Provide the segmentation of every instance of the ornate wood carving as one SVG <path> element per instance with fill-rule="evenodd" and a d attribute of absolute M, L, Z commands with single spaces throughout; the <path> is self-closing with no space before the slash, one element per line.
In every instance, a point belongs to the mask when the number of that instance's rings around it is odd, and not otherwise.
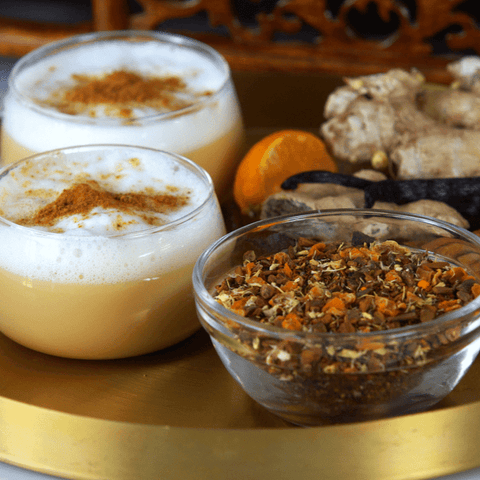
<path fill-rule="evenodd" d="M 243 0 L 138 0 L 129 3 L 125 0 L 92 0 L 92 22 L 67 26 L 20 21 L 0 17 L 0 54 L 19 55 L 48 41 L 85 31 L 123 29 L 168 29 L 192 36 L 211 44 L 225 55 L 234 69 L 246 70 L 326 72 L 344 75 L 368 74 L 397 66 L 404 68 L 419 67 L 431 81 L 449 81 L 443 67 L 447 62 L 463 54 L 480 54 L 480 38 L 479 21 L 475 0 Z M 200 28 L 199 19 L 205 19 L 204 29 Z M 185 26 L 195 23 L 195 29 Z"/>

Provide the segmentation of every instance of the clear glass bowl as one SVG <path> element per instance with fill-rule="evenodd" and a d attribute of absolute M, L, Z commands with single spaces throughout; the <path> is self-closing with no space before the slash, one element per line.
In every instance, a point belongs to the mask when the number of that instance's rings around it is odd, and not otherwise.
<path fill-rule="evenodd" d="M 422 411 L 432 406 L 452 391 L 476 358 L 480 347 L 480 296 L 458 309 L 419 325 L 367 333 L 317 333 L 293 331 L 261 323 L 238 315 L 228 310 L 213 298 L 214 288 L 238 265 L 242 264 L 243 253 L 253 249 L 258 256 L 275 253 L 294 244 L 298 237 L 315 238 L 324 241 L 351 241 L 354 234 L 362 233 L 379 241 L 392 240 L 409 247 L 428 251 L 433 257 L 462 267 L 477 278 L 480 274 L 480 238 L 465 230 L 432 218 L 377 210 L 344 209 L 280 217 L 254 223 L 230 233 L 214 243 L 199 258 L 193 271 L 193 282 L 198 315 L 225 367 L 250 397 L 272 412 L 293 423 L 306 426 L 329 423 L 358 421 Z M 356 366 L 354 373 L 346 373 L 344 368 L 335 368 L 335 362 Z"/>

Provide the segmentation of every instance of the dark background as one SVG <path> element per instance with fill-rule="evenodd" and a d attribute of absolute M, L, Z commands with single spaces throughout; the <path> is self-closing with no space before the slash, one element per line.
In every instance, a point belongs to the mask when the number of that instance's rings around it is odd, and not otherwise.
<path fill-rule="evenodd" d="M 91 0 L 0 0 L 0 16 L 11 18 L 64 23 L 74 23 L 91 20 Z M 383 21 L 379 15 L 375 4 L 370 3 L 364 12 L 352 8 L 347 19 L 352 34 L 364 38 L 378 39 L 387 38 L 399 26 L 399 18 L 393 13 L 387 22 Z M 242 24 L 252 28 L 256 26 L 256 17 L 258 13 L 269 13 L 275 6 L 278 0 L 231 0 L 231 4 Z M 169 20 L 158 26 L 158 29 L 169 31 L 184 30 L 199 32 L 214 31 L 219 34 L 227 36 L 228 32 L 225 26 L 220 26 L 213 29 L 210 25 L 206 14 L 202 12 L 192 17 L 176 20 Z M 310 43 L 316 43 L 320 38 L 322 34 L 308 25 L 304 25 L 300 31 L 293 35 L 282 33 L 276 33 L 274 39 L 278 41 L 298 41 Z M 446 44 L 445 38 L 448 33 L 457 33 L 461 31 L 461 26 L 452 25 L 429 40 L 434 55 L 442 55 L 450 53 Z M 0 57 L 0 101 L 5 91 L 8 74 L 16 60 L 15 58 Z M 478 9 L 478 0 L 465 0 L 456 6 L 455 11 L 467 13 L 480 27 L 480 19 Z M 401 6 L 408 14 L 410 21 L 414 24 L 416 15 L 416 0 L 396 0 L 396 4 Z M 327 0 L 327 14 L 333 18 L 337 16 L 341 5 L 352 2 L 349 0 Z M 141 5 L 134 0 L 129 0 L 128 5 L 131 13 L 137 13 L 142 11 Z M 464 51 L 454 53 L 471 54 L 475 52 Z M 175 0 L 180 4 L 186 0 Z"/>

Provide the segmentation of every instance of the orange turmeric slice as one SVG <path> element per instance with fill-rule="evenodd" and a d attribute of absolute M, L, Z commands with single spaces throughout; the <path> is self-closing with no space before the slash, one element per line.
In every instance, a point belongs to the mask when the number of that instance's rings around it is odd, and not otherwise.
<path fill-rule="evenodd" d="M 427 280 L 421 279 L 417 284 L 418 287 L 425 290 L 429 290 L 430 284 Z"/>
<path fill-rule="evenodd" d="M 375 305 L 379 312 L 385 315 L 390 316 L 395 316 L 399 314 L 399 311 L 395 302 L 389 298 L 385 297 L 377 296 L 375 298 Z"/>
<path fill-rule="evenodd" d="M 239 165 L 235 175 L 233 190 L 234 200 L 240 208 L 243 214 L 250 215 L 256 212 L 261 204 L 268 196 L 281 190 L 280 186 L 286 179 L 295 174 L 311 170 L 323 170 L 331 172 L 338 172 L 337 162 L 328 154 L 325 143 L 314 134 L 299 130 L 282 130 L 269 135 L 258 142 L 249 150 Z"/>
<path fill-rule="evenodd" d="M 303 326 L 302 320 L 299 316 L 294 313 L 289 313 L 282 322 L 282 328 L 283 328 L 291 330 L 296 330 L 298 331 L 302 329 L 302 324 Z"/>
<path fill-rule="evenodd" d="M 343 300 L 337 297 L 334 297 L 327 301 L 325 305 L 323 306 L 322 311 L 334 315 L 340 315 L 344 314 L 347 309 L 347 307 Z"/>

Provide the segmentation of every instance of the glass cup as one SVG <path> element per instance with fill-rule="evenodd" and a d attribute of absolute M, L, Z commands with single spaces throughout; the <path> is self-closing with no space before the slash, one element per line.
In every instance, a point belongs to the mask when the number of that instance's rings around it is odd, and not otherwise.
<path fill-rule="evenodd" d="M 71 358 L 92 359 L 120 358 L 152 352 L 172 345 L 188 337 L 200 327 L 195 311 L 191 277 L 195 260 L 206 247 L 225 233 L 223 219 L 210 177 L 205 171 L 192 162 L 180 156 L 142 147 L 94 145 L 68 148 L 36 155 L 7 166 L 0 170 L 0 252 L 0 331 L 22 345 L 49 354 Z M 136 204 L 143 201 L 149 208 L 153 201 L 160 206 L 152 211 Z"/>
<path fill-rule="evenodd" d="M 4 107 L 2 129 L 1 162 L 7 164 L 36 153 L 72 146 L 95 144 L 130 144 L 174 152 L 190 159 L 205 169 L 212 177 L 217 192 L 221 197 L 229 190 L 238 161 L 244 132 L 240 108 L 228 64 L 220 54 L 205 44 L 183 36 L 147 31 L 119 31 L 84 34 L 49 44 L 33 51 L 19 60 L 11 72 Z"/>

